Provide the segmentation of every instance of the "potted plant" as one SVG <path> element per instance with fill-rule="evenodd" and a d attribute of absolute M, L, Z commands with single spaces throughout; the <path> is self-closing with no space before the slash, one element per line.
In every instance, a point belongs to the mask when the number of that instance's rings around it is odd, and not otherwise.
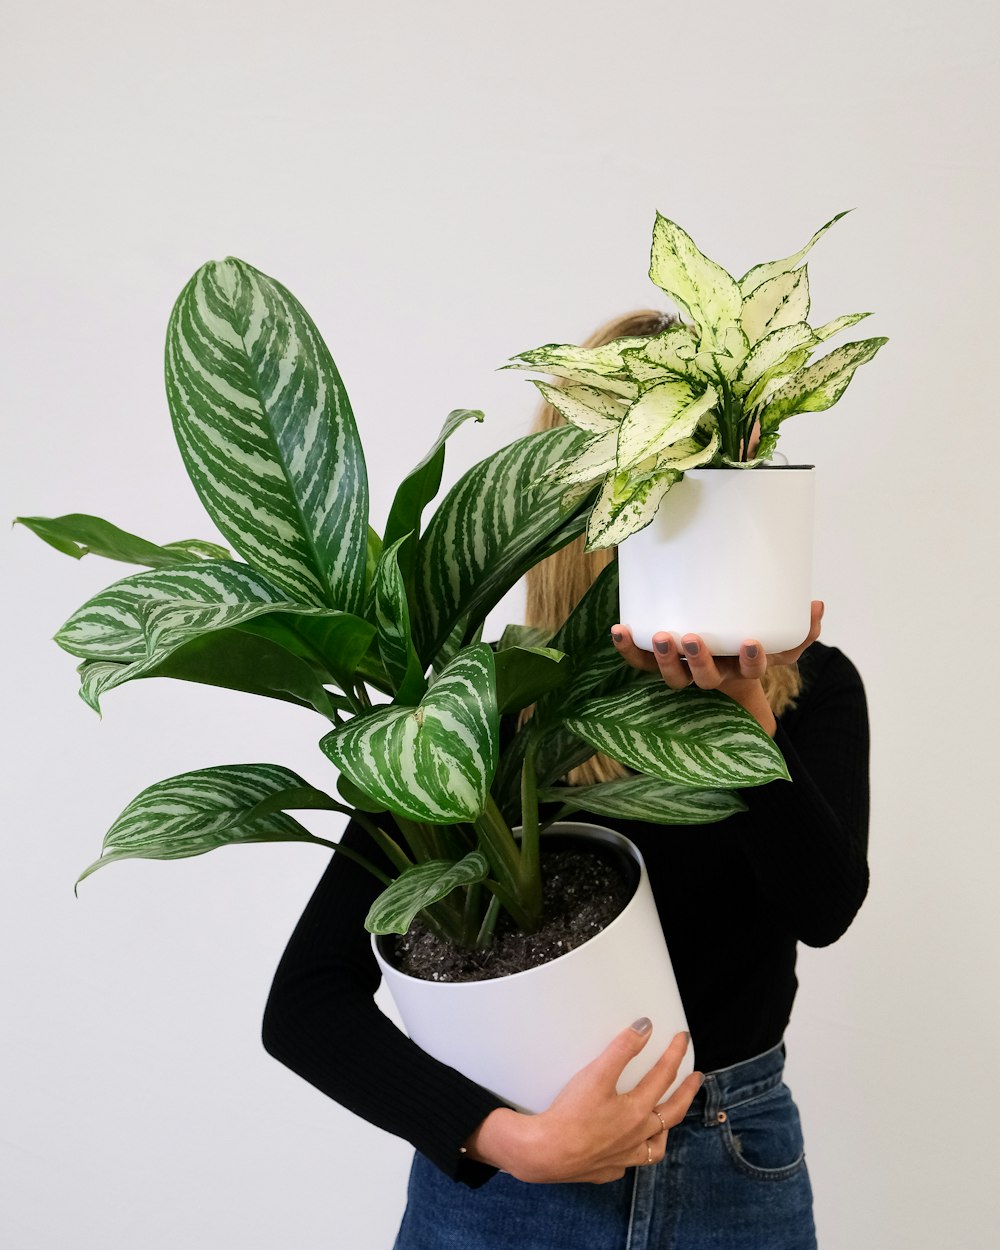
<path fill-rule="evenodd" d="M 562 380 L 561 386 L 532 379 L 547 400 L 587 437 L 545 472 L 546 479 L 563 485 L 567 509 L 600 485 L 587 522 L 587 550 L 619 544 L 622 621 L 630 625 L 636 645 L 652 651 L 652 633 L 673 628 L 698 632 L 713 653 L 734 655 L 747 637 L 757 638 L 769 653 L 791 648 L 809 633 L 815 467 L 774 463 L 782 423 L 795 414 L 830 408 L 841 397 L 858 367 L 874 357 L 885 337 L 850 342 L 813 361 L 812 354 L 830 338 L 870 314 L 854 312 L 814 328 L 809 324 L 810 298 L 805 254 L 844 213 L 837 214 L 792 256 L 752 267 L 739 281 L 699 250 L 685 230 L 656 213 L 649 275 L 688 318 L 649 338 L 621 338 L 594 349 L 552 343 L 518 354 L 505 367 L 543 371 Z"/>
<path fill-rule="evenodd" d="M 494 646 L 480 641 L 485 616 L 529 567 L 583 531 L 590 500 L 563 507 L 564 487 L 545 474 L 586 438 L 572 427 L 518 439 L 466 471 L 423 526 L 423 513 L 440 488 L 447 438 L 481 411 L 452 411 L 426 457 L 399 484 L 381 537 L 369 526 L 367 469 L 348 396 L 329 351 L 305 310 L 282 285 L 238 259 L 201 266 L 176 300 L 166 336 L 166 382 L 171 418 L 185 467 L 212 520 L 235 550 L 196 539 L 157 545 L 89 514 L 15 518 L 52 546 L 77 558 L 89 553 L 145 567 L 116 581 L 82 605 L 55 634 L 55 642 L 79 659 L 80 695 L 97 713 L 104 694 L 132 680 L 167 676 L 288 701 L 323 718 L 322 752 L 339 770 L 337 797 L 278 763 L 219 764 L 156 781 L 127 805 L 104 837 L 103 852 L 76 883 L 109 863 L 131 858 L 174 859 L 240 843 L 292 841 L 335 847 L 290 814 L 304 808 L 354 816 L 372 837 L 372 859 L 355 854 L 386 886 L 366 921 L 409 1028 L 423 1046 L 526 1109 L 537 1109 L 628 1020 L 657 1004 L 658 1025 L 680 1030 L 684 1018 L 639 853 L 615 833 L 572 826 L 574 839 L 625 866 L 624 909 L 598 936 L 549 964 L 492 981 L 442 985 L 397 972 L 392 935 L 406 934 L 417 920 L 433 939 L 469 952 L 488 948 L 505 923 L 529 934 L 544 924 L 545 854 L 574 810 L 687 823 L 718 820 L 744 806 L 734 789 L 788 776 L 779 750 L 744 710 L 717 692 L 676 691 L 622 664 L 606 632 L 616 599 L 615 568 L 610 566 L 552 638 L 512 626 Z M 571 792 L 557 784 L 566 771 L 598 750 L 635 769 L 635 777 Z M 536 713 L 500 745 L 501 718 L 533 705 Z M 612 965 L 622 939 L 651 981 Z M 633 1084 L 654 1060 L 643 1052 L 622 1080 Z M 516 997 L 517 988 L 541 994 L 551 1014 Z M 532 1057 L 510 1071 L 511 1051 Z"/>

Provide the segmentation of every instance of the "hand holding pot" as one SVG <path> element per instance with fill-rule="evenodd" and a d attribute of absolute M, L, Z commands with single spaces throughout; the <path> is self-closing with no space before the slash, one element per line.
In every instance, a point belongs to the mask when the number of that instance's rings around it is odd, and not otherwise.
<path fill-rule="evenodd" d="M 820 634 L 824 605 L 822 601 L 812 601 L 810 631 L 802 643 L 790 649 L 767 655 L 756 639 L 745 639 L 737 656 L 714 657 L 699 635 L 690 632 L 679 636 L 662 630 L 653 635 L 654 652 L 646 651 L 636 646 L 628 626 L 617 623 L 612 629 L 612 638 L 618 651 L 631 666 L 643 671 L 660 672 L 665 683 L 676 690 L 693 683 L 703 689 L 717 689 L 728 695 L 753 715 L 769 735 L 773 736 L 777 725 L 760 682 L 768 668 L 795 663 Z"/>
<path fill-rule="evenodd" d="M 702 1073 L 694 1072 L 665 1101 L 661 1101 L 673 1083 L 689 1042 L 687 1034 L 679 1032 L 654 1066 L 632 1090 L 620 1095 L 615 1087 L 625 1067 L 647 1044 L 653 1030 L 649 1020 L 644 1018 L 619 1033 L 605 1050 L 568 1082 L 546 1111 L 530 1116 L 503 1107 L 489 1114 L 467 1144 L 469 1156 L 494 1165 L 523 1181 L 538 1183 L 582 1182 L 603 1183 L 621 1178 L 628 1167 L 659 1162 L 665 1155 L 667 1131 L 681 1121 L 703 1081 Z"/>

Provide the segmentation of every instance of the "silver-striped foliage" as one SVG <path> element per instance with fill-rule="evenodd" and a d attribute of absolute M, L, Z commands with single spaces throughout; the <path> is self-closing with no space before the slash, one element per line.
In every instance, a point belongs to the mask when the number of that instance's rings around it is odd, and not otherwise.
<path fill-rule="evenodd" d="M 583 810 L 614 818 L 641 820 L 657 824 L 690 824 L 713 823 L 746 809 L 746 804 L 734 792 L 714 790 L 694 790 L 672 784 L 656 777 L 637 776 L 587 786 L 555 787 L 542 790 L 539 797 L 542 802 L 562 802 L 572 811 Z"/>
<path fill-rule="evenodd" d="M 456 862 L 441 860 L 435 860 L 416 865 L 404 871 L 373 903 L 365 920 L 365 928 L 373 934 L 406 933 L 418 912 L 441 900 L 458 888 L 485 880 L 489 871 L 489 865 L 485 855 L 478 851 L 472 851 Z"/>
<path fill-rule="evenodd" d="M 279 283 L 235 257 L 202 265 L 184 288 L 170 317 L 166 345 L 167 394 L 176 437 L 190 478 L 212 519 L 242 557 L 301 603 L 359 612 L 363 604 L 367 537 L 368 493 L 364 458 L 348 397 L 332 358 L 304 307 Z"/>

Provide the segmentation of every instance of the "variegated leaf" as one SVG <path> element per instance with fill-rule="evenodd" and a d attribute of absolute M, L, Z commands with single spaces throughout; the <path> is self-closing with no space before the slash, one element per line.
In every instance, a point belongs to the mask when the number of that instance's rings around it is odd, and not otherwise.
<path fill-rule="evenodd" d="M 160 546 L 124 530 L 97 516 L 75 513 L 54 518 L 40 517 L 16 517 L 13 522 L 22 524 L 55 549 L 79 559 L 88 554 L 94 554 L 113 560 L 150 567 L 168 567 L 200 560 L 224 560 L 231 557 L 227 548 L 199 539 L 180 540 Z"/>
<path fill-rule="evenodd" d="M 848 386 L 857 368 L 872 359 L 887 340 L 884 336 L 846 344 L 800 370 L 775 391 L 760 416 L 762 432 L 766 434 L 775 430 L 781 421 L 794 414 L 827 409 L 837 402 Z"/>
<path fill-rule="evenodd" d="M 308 785 L 299 775 L 282 766 L 270 764 L 220 765 L 170 777 L 145 788 L 118 816 L 104 838 L 102 856 L 79 876 L 77 883 L 108 863 L 131 858 L 166 860 L 196 856 L 227 844 L 296 841 L 328 845 L 283 810 L 260 811 L 275 799 L 291 807 L 322 807 L 342 812 L 349 810 Z"/>
<path fill-rule="evenodd" d="M 788 779 L 788 772 L 780 750 L 752 716 L 724 694 L 687 687 L 676 691 L 657 681 L 589 701 L 582 709 L 566 720 L 567 728 L 592 746 L 638 772 L 693 789 L 733 788 L 758 785 L 779 778 Z"/>
<path fill-rule="evenodd" d="M 628 403 L 612 395 L 589 386 L 574 385 L 561 387 L 532 378 L 532 380 L 544 399 L 549 403 L 571 424 L 582 430 L 597 434 L 601 434 L 617 429 L 628 407 Z"/>
<path fill-rule="evenodd" d="M 349 401 L 333 359 L 304 308 L 280 283 L 233 257 L 201 266 L 183 290 L 171 314 L 166 343 L 167 395 L 177 440 L 191 481 L 216 525 L 245 560 L 299 602 L 359 613 L 363 605 L 367 535 L 368 492 L 364 459 Z"/>
<path fill-rule="evenodd" d="M 539 482 L 551 481 L 563 485 L 581 484 L 585 486 L 598 480 L 615 467 L 617 460 L 619 432 L 617 426 L 607 432 L 593 437 L 587 445 L 567 459 L 549 467 L 539 478 Z"/>
<path fill-rule="evenodd" d="M 868 312 L 848 314 L 832 320 L 819 327 L 813 329 L 813 333 L 817 340 L 824 341 L 845 329 L 854 325 L 872 314 Z"/>
<path fill-rule="evenodd" d="M 586 811 L 609 817 L 647 821 L 667 825 L 691 825 L 717 822 L 737 812 L 747 810 L 747 805 L 732 791 L 694 790 L 648 776 L 636 776 L 588 786 L 552 787 L 539 792 L 541 802 L 561 802 L 572 811 Z"/>
<path fill-rule="evenodd" d="M 649 275 L 653 282 L 688 312 L 700 329 L 700 347 L 707 351 L 723 345 L 726 329 L 738 322 L 742 301 L 736 282 L 726 270 L 701 252 L 687 233 L 673 222 L 657 213 L 654 226 Z"/>
<path fill-rule="evenodd" d="M 395 813 L 414 820 L 441 823 L 473 820 L 482 813 L 497 764 L 499 729 L 493 653 L 488 645 L 480 644 L 463 650 L 444 668 L 417 707 L 381 707 L 360 716 L 324 736 L 319 745 L 337 767 L 361 789 Z"/>
<path fill-rule="evenodd" d="M 810 307 L 810 300 L 807 268 L 803 266 L 785 273 L 779 274 L 758 286 L 744 301 L 740 316 L 740 322 L 751 346 L 757 344 L 765 335 L 789 325 L 807 321 Z"/>
<path fill-rule="evenodd" d="M 397 559 L 400 548 L 413 541 L 412 535 L 405 535 L 384 548 L 373 582 L 372 593 L 372 612 L 377 630 L 377 644 L 386 670 L 396 692 L 396 702 L 402 704 L 416 704 L 427 690 L 427 683 L 412 641 L 409 611 L 404 583 Z"/>
<path fill-rule="evenodd" d="M 423 662 L 432 662 L 455 625 L 464 616 L 477 624 L 528 569 L 549 553 L 552 543 L 564 544 L 584 530 L 583 512 L 565 515 L 560 507 L 564 486 L 539 480 L 546 469 L 584 447 L 588 437 L 573 427 L 563 426 L 543 433 L 529 435 L 507 446 L 468 470 L 442 500 L 421 537 L 414 578 L 413 623 L 417 652 Z"/>
<path fill-rule="evenodd" d="M 818 341 L 807 323 L 802 321 L 795 324 L 776 329 L 764 336 L 753 348 L 740 373 L 733 383 L 733 392 L 738 396 L 747 395 L 761 378 L 774 376 L 773 371 L 792 355 L 804 348 L 812 348 Z"/>
<path fill-rule="evenodd" d="M 526 369 L 541 372 L 582 385 L 586 385 L 631 400 L 638 395 L 638 386 L 626 377 L 621 352 L 625 346 L 635 347 L 642 345 L 643 339 L 618 339 L 599 348 L 586 348 L 573 345 L 548 344 L 522 353 L 510 359 L 501 369 Z"/>
<path fill-rule="evenodd" d="M 778 275 L 786 273 L 796 268 L 815 244 L 831 227 L 851 210 L 843 210 L 822 226 L 802 249 L 790 256 L 783 259 L 754 266 L 740 279 L 739 288 L 741 295 L 745 299 L 764 283 Z"/>
<path fill-rule="evenodd" d="M 632 370 L 634 359 L 640 357 L 661 368 L 665 373 L 687 378 L 691 374 L 698 341 L 695 329 L 689 326 L 678 324 L 670 327 L 661 334 L 652 339 L 642 348 L 623 349 L 622 357 L 627 369 Z"/>
<path fill-rule="evenodd" d="M 716 391 L 709 386 L 700 394 L 695 393 L 686 382 L 667 381 L 650 388 L 630 409 L 619 430 L 616 457 L 617 473 L 627 472 L 651 456 L 657 456 L 672 444 L 687 438 L 693 433 L 702 417 L 714 407 L 718 399 Z"/>
<path fill-rule="evenodd" d="M 588 519 L 586 551 L 593 550 L 619 544 L 630 535 L 639 531 L 651 522 L 665 494 L 684 475 L 674 469 L 659 473 L 628 472 L 616 475 L 608 474 Z"/>
<path fill-rule="evenodd" d="M 365 920 L 365 929 L 373 934 L 406 933 L 419 911 L 444 898 L 458 888 L 486 880 L 489 870 L 488 860 L 480 851 L 472 851 L 456 863 L 443 860 L 435 860 L 413 866 L 400 875 L 374 902 Z"/>

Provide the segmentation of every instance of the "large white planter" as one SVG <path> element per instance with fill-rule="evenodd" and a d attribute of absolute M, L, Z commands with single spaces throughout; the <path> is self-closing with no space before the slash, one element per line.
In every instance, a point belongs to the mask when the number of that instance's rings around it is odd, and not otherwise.
<path fill-rule="evenodd" d="M 662 631 L 671 633 L 678 644 L 684 633 L 699 633 L 713 654 L 736 655 L 743 640 L 756 637 L 768 653 L 799 645 L 810 632 L 815 472 L 814 466 L 772 466 L 751 469 L 710 468 L 690 471 L 666 494 L 651 524 L 618 545 L 620 617 L 641 649 L 652 650 L 652 634 Z"/>
<path fill-rule="evenodd" d="M 524 1111 L 542 1112 L 574 1074 L 597 1056 L 620 1030 L 642 1016 L 651 1018 L 654 1033 L 642 1052 L 626 1066 L 618 1086 L 620 1093 L 632 1088 L 656 1061 L 675 1033 L 688 1028 L 642 856 L 628 838 L 597 825 L 563 821 L 542 836 L 547 840 L 561 832 L 581 835 L 624 853 L 639 871 L 637 889 L 623 912 L 594 938 L 548 964 L 494 980 L 459 983 L 436 983 L 407 976 L 385 962 L 378 939 L 373 939 L 374 952 L 409 1035 L 424 1050 Z M 674 1085 L 693 1070 L 693 1051 L 689 1047 Z"/>

